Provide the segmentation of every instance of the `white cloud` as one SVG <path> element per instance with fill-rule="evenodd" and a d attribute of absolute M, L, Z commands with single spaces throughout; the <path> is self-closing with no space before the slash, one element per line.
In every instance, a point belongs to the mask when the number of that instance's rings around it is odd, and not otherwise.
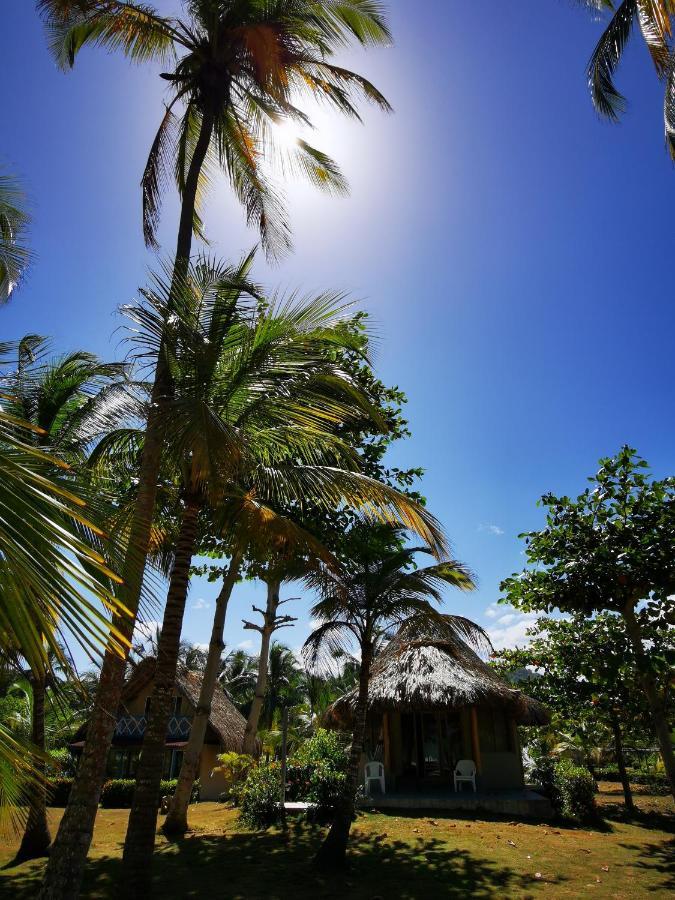
<path fill-rule="evenodd" d="M 238 644 L 238 649 L 247 650 L 253 648 L 253 641 L 250 639 L 245 639 Z"/>
<path fill-rule="evenodd" d="M 478 528 L 479 531 L 485 531 L 497 536 L 500 536 L 504 534 L 504 530 L 499 526 L 495 524 L 487 523 L 481 523 Z"/>
<path fill-rule="evenodd" d="M 203 598 L 198 598 L 192 606 L 192 610 L 207 610 L 211 608 L 211 604 Z"/>
<path fill-rule="evenodd" d="M 499 614 L 501 608 L 495 603 L 494 603 L 485 609 L 484 614 L 487 618 L 491 619 L 496 618 Z"/>
<path fill-rule="evenodd" d="M 534 625 L 538 617 L 536 613 L 522 613 L 514 610 L 499 617 L 492 628 L 486 629 L 496 650 L 526 645 L 532 640 L 525 632 Z"/>

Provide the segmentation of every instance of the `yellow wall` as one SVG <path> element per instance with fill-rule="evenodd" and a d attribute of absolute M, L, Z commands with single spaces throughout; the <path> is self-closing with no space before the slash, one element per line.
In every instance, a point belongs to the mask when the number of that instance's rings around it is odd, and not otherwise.
<path fill-rule="evenodd" d="M 211 776 L 212 769 L 218 765 L 217 755 L 222 752 L 220 746 L 209 744 L 205 744 L 202 751 L 199 770 L 200 788 L 200 800 L 217 800 L 220 794 L 224 792 L 226 788 L 226 783 L 222 773 L 216 773 Z"/>

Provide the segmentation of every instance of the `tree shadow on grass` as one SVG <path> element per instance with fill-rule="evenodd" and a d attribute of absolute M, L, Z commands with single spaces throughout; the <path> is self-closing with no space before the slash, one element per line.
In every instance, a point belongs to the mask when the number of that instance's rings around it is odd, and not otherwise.
<path fill-rule="evenodd" d="M 657 872 L 663 875 L 663 881 L 658 885 L 647 889 L 653 891 L 664 892 L 668 890 L 675 891 L 675 840 L 671 839 L 657 843 L 647 844 L 638 846 L 629 844 L 620 844 L 623 848 L 639 853 L 639 860 L 634 863 L 634 867 L 648 871 Z"/>
<path fill-rule="evenodd" d="M 262 833 L 194 834 L 174 843 L 160 845 L 154 859 L 154 898 L 190 898 L 217 896 L 235 900 L 307 900 L 348 897 L 352 900 L 374 900 L 378 898 L 405 898 L 409 900 L 424 900 L 429 897 L 454 898 L 493 898 L 516 894 L 522 897 L 524 889 L 534 886 L 532 880 L 467 850 L 450 848 L 440 840 L 421 836 L 413 843 L 392 840 L 383 835 L 357 835 L 350 843 L 350 869 L 344 874 L 322 876 L 310 863 L 324 833 L 320 828 L 299 823 L 291 826 L 288 832 L 274 831 Z M 89 861 L 81 898 L 119 898 L 122 881 L 122 861 L 116 857 L 102 857 Z M 4 884 L 13 900 L 26 900 L 35 896 L 40 869 L 21 872 Z"/>

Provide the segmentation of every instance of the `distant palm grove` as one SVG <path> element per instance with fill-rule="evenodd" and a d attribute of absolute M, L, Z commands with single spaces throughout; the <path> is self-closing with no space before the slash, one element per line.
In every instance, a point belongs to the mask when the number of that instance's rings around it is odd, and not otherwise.
<path fill-rule="evenodd" d="M 494 651 L 486 629 L 452 610 L 452 597 L 477 587 L 472 567 L 454 556 L 448 536 L 422 492 L 423 469 L 395 467 L 387 451 L 411 439 L 404 391 L 381 381 L 372 364 L 377 334 L 366 310 L 337 288 L 276 290 L 258 276 L 261 260 L 279 260 L 292 251 L 286 176 L 300 177 L 331 195 L 348 195 L 349 186 L 336 161 L 303 139 L 279 140 L 280 128 L 309 125 L 318 104 L 336 117 L 362 118 L 368 106 L 390 114 L 389 100 L 369 79 L 339 62 L 346 50 L 390 45 L 386 6 L 376 0 L 185 0 L 173 4 L 115 0 L 35 0 L 55 67 L 77 73 L 80 53 L 111 53 L 131 59 L 140 82 L 146 64 L 160 64 L 166 102 L 148 113 L 158 124 L 140 180 L 138 239 L 153 253 L 150 275 L 118 309 L 123 349 L 107 360 L 78 347 L 59 347 L 39 330 L 0 342 L 0 827 L 18 843 L 10 865 L 30 867 L 30 895 L 45 900 L 78 898 L 103 814 L 126 808 L 115 851 L 121 858 L 114 895 L 150 898 L 164 863 L 158 840 L 183 849 L 207 800 L 257 834 L 260 869 L 267 865 L 262 832 L 289 836 L 287 815 L 307 815 L 313 848 L 304 865 L 315 874 L 342 873 L 356 854 L 353 824 L 363 808 L 398 792 L 403 806 L 427 809 L 420 797 L 460 799 L 474 816 L 484 800 L 511 817 L 539 810 L 577 823 L 598 823 L 597 782 L 605 777 L 620 784 L 626 816 L 636 815 L 635 778 L 675 798 L 673 669 L 675 664 L 675 476 L 657 479 L 632 447 L 615 448 L 575 499 L 546 492 L 541 499 L 545 521 L 525 535 L 525 570 L 504 577 L 497 600 L 535 616 L 525 646 Z M 671 2 L 636 2 L 613 11 L 587 71 L 593 101 L 601 114 L 616 119 L 623 106 L 613 76 L 635 19 L 664 85 L 666 144 L 675 157 L 675 74 Z M 19 304 L 32 267 L 30 186 L 4 168 L 0 172 L 0 301 Z M 257 244 L 248 253 L 221 259 L 214 248 L 228 239 L 209 226 L 206 199 L 224 189 L 233 193 Z M 202 644 L 187 642 L 184 629 L 191 578 L 200 575 L 213 585 L 213 618 Z M 262 584 L 265 598 L 244 620 L 250 651 L 232 645 L 230 601 L 245 579 Z M 310 634 L 296 653 L 294 593 L 311 600 Z M 166 247 L 158 242 L 162 203 L 178 197 L 177 232 Z M 227 887 L 203 870 L 199 890 Z M 249 896 L 292 896 L 261 886 Z M 600 15 L 612 4 L 588 1 L 585 5 Z M 92 661 L 87 671 L 78 670 L 73 655 Z"/>

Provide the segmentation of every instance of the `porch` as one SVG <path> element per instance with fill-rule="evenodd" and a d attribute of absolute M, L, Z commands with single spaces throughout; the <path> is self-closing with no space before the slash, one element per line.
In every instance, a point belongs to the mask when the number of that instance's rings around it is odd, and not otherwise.
<path fill-rule="evenodd" d="M 417 789 L 396 790 L 385 793 L 376 793 L 359 801 L 359 806 L 366 809 L 429 810 L 466 812 L 540 819 L 545 819 L 552 814 L 550 801 L 536 792 L 527 788 L 497 791 L 479 791 L 475 793 L 469 788 L 456 792 L 450 787 L 437 786 L 432 788 L 424 787 Z"/>

